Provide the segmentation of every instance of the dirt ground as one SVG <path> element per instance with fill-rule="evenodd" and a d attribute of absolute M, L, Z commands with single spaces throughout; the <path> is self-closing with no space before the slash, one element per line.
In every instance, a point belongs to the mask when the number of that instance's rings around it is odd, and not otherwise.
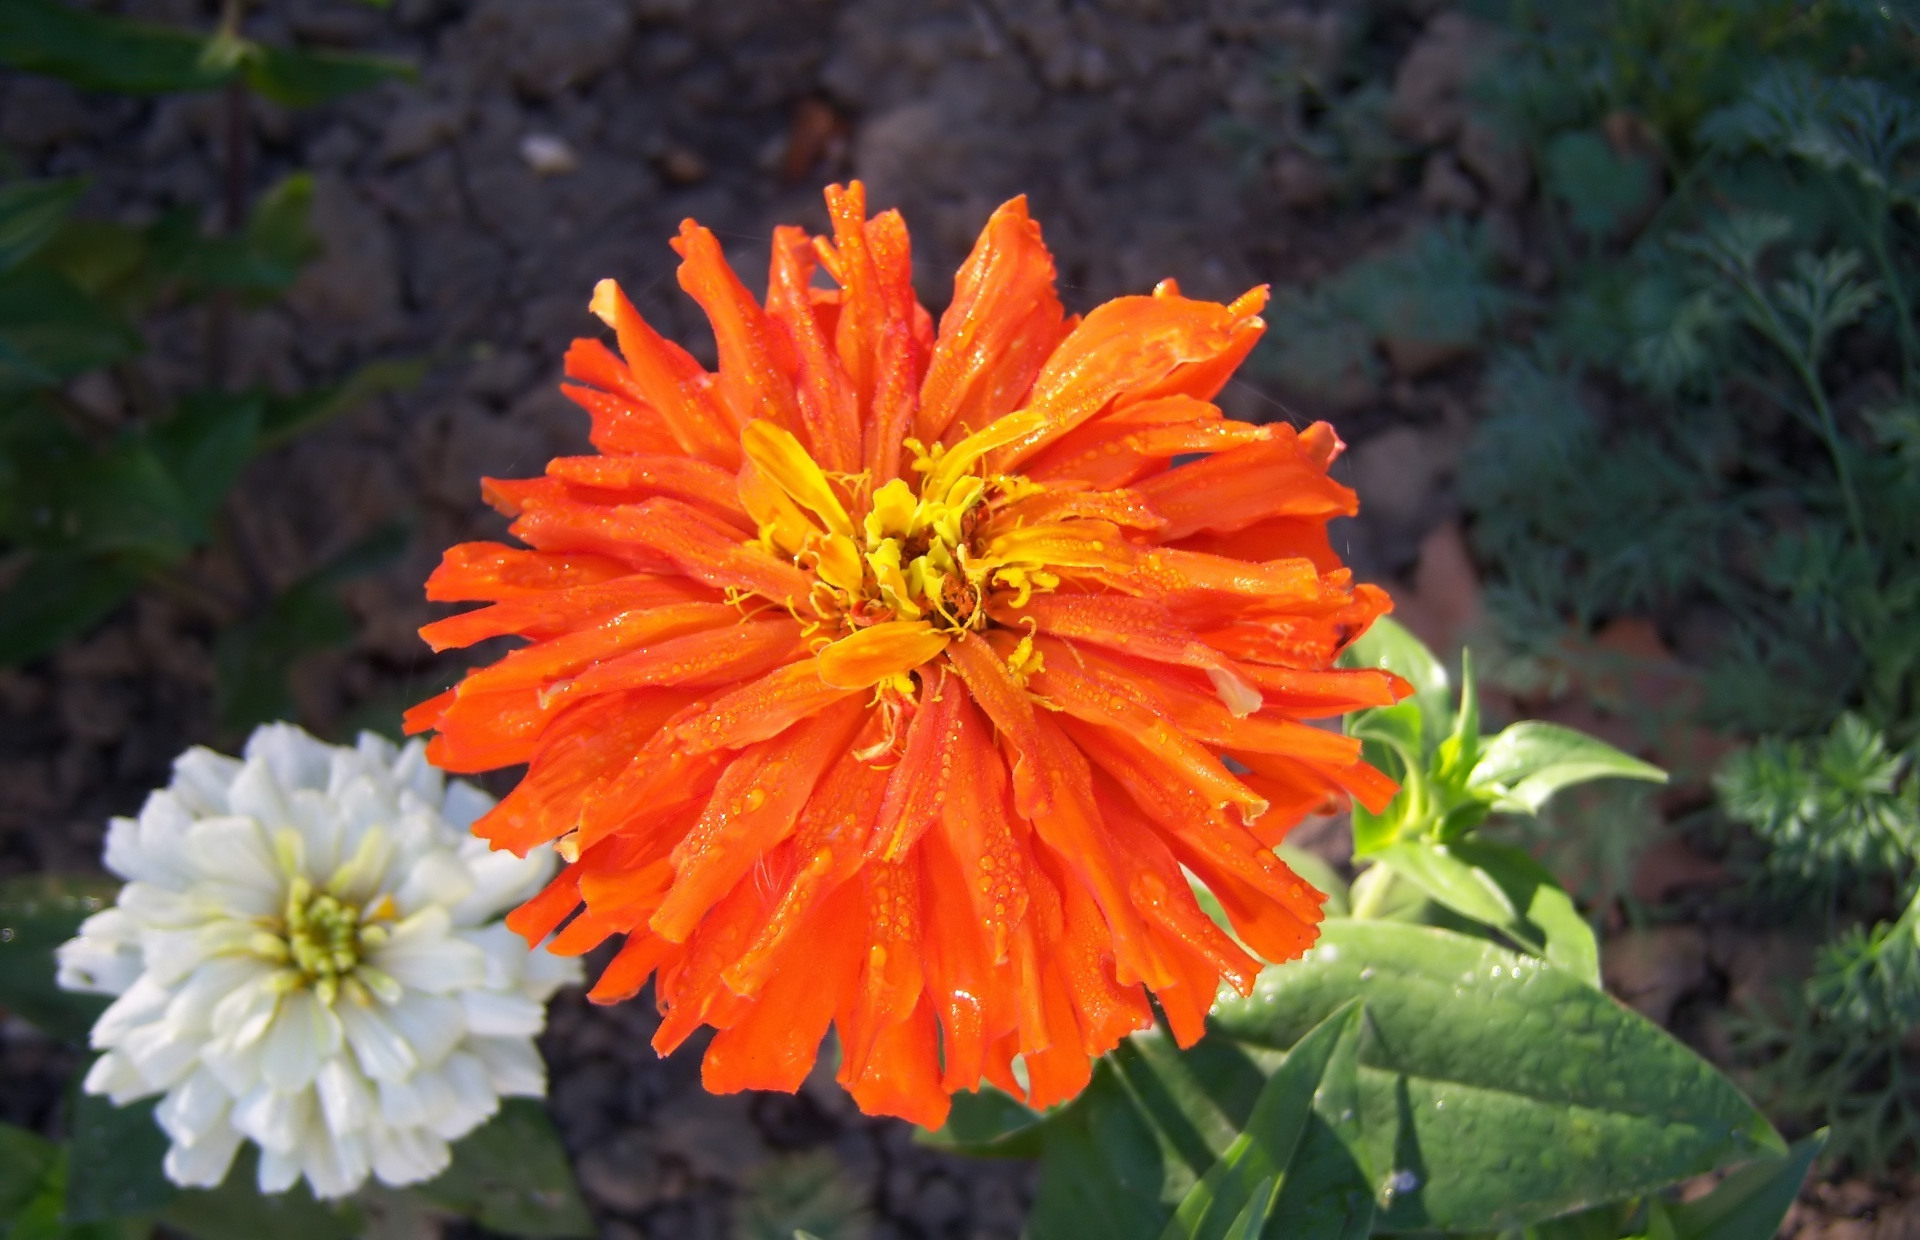
<path fill-rule="evenodd" d="M 586 450 L 585 417 L 555 391 L 567 340 L 596 331 L 585 304 L 597 278 L 618 277 L 650 320 L 712 364 L 712 340 L 675 283 L 668 239 L 685 216 L 714 228 L 750 285 L 764 281 L 769 230 L 778 222 L 825 230 L 821 184 L 861 176 L 872 204 L 906 212 L 922 300 L 937 313 L 976 230 L 997 202 L 1025 192 L 1056 254 L 1070 311 L 1176 276 L 1189 293 L 1226 299 L 1255 284 L 1307 282 L 1394 240 L 1441 208 L 1486 218 L 1524 269 L 1534 228 L 1524 174 L 1483 165 L 1460 133 L 1457 96 L 1466 54 L 1435 3 L 1307 4 L 1246 0 L 396 0 L 388 10 L 340 0 L 264 0 L 250 34 L 405 55 L 420 78 L 303 113 L 253 106 L 253 187 L 300 167 L 317 174 L 314 224 L 325 251 L 281 305 L 243 318 L 235 381 L 295 389 L 377 357 L 431 359 L 429 377 L 255 464 L 235 501 L 237 549 L 209 553 L 195 570 L 221 580 L 258 570 L 282 587 L 394 519 L 412 530 L 405 556 L 347 591 L 360 628 L 350 648 L 306 658 L 295 671 L 301 721 L 326 735 L 392 719 L 459 668 L 428 655 L 414 631 L 433 616 L 419 585 L 448 543 L 500 534 L 505 523 L 479 503 L 478 477 L 535 474 L 551 455 Z M 1029 1167 L 965 1161 L 915 1146 L 905 1126 L 861 1118 L 829 1080 L 796 1096 L 712 1097 L 698 1087 L 697 1044 L 662 1062 L 646 1045 L 657 1017 L 642 1003 L 596 1009 L 573 994 L 557 1000 L 545 1046 L 553 1071 L 552 1108 L 607 1237 L 727 1236 L 731 1205 L 770 1165 L 825 1150 L 872 1209 L 872 1237 L 1015 1238 L 1034 1187 Z M 44 662 L 0 675 L 0 871 L 96 872 L 105 818 L 134 809 L 186 743 L 230 741 L 216 726 L 211 622 L 188 602 L 152 594 Z M 1471 361 L 1395 372 L 1335 412 L 1248 376 L 1221 398 L 1233 416 L 1301 422 L 1330 414 L 1352 448 L 1343 468 L 1365 505 L 1341 536 L 1357 575 L 1392 585 L 1417 629 L 1442 643 L 1470 632 L 1479 604 L 1448 481 L 1473 418 L 1477 365 Z M 0 138 L 27 172 L 91 177 L 83 212 L 137 222 L 181 202 L 215 208 L 222 179 L 220 100 L 87 98 L 48 81 L 0 74 Z M 1242 138 L 1272 119 L 1276 63 L 1360 66 L 1391 84 L 1408 153 L 1358 195 L 1338 200 L 1304 167 Z M 1697 1038 L 1699 1008 L 1777 973 L 1793 948 L 1685 924 L 1610 944 L 1610 980 L 1624 997 Z M 1786 1233 L 1812 1240 L 1920 1238 L 1920 1216 L 1871 1184 L 1811 1188 Z M 14 1021 L 0 1028 L 0 1120 L 51 1125 L 71 1055 Z M 187 310 L 158 321 L 144 371 L 164 391 L 199 378 L 201 315 Z M 1663 845 L 1641 881 L 1683 889 L 1712 862 Z M 211 13 L 196 0 L 139 0 L 124 11 L 206 26 Z M 111 412 L 122 398 L 108 385 L 74 395 Z"/>

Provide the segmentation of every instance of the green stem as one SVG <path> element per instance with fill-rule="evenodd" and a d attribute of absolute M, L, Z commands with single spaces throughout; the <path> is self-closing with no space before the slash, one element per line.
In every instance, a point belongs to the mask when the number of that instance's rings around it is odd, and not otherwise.
<path fill-rule="evenodd" d="M 1392 870 L 1382 863 L 1376 862 L 1355 881 L 1353 890 L 1357 895 L 1350 915 L 1355 920 L 1374 920 L 1384 907 L 1395 877 Z"/>
<path fill-rule="evenodd" d="M 1902 358 L 1902 378 L 1904 391 L 1911 397 L 1916 391 L 1916 369 L 1920 364 L 1920 339 L 1916 339 L 1912 306 L 1888 245 L 1888 229 L 1891 213 L 1890 205 L 1884 195 L 1877 195 L 1875 217 L 1866 231 L 1870 247 L 1895 310 L 1896 331 Z"/>

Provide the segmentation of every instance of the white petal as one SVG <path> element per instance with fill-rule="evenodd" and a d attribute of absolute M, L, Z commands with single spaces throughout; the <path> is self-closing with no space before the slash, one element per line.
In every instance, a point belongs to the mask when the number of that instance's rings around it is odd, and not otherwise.
<path fill-rule="evenodd" d="M 143 959 L 147 975 L 160 984 L 171 986 L 179 983 L 204 963 L 215 958 L 249 953 L 258 931 L 257 926 L 241 920 L 222 918 L 184 929 L 150 930 L 142 936 Z"/>
<path fill-rule="evenodd" d="M 451 1087 L 455 1101 L 454 1107 L 440 1116 L 439 1122 L 430 1126 L 437 1134 L 449 1140 L 455 1140 L 478 1127 L 499 1110 L 499 1099 L 492 1089 L 485 1065 L 473 1055 L 462 1052 L 450 1056 L 439 1073 Z"/>
<path fill-rule="evenodd" d="M 106 1096 L 117 1106 L 123 1106 L 137 1099 L 159 1091 L 149 1086 L 127 1057 L 115 1051 L 110 1051 L 95 1061 L 83 1081 L 83 1091 L 92 1096 Z"/>
<path fill-rule="evenodd" d="M 163 1019 L 134 1030 L 121 1042 L 119 1048 L 151 1087 L 169 1088 L 190 1072 L 199 1057 L 204 1040 Z"/>
<path fill-rule="evenodd" d="M 457 999 L 408 991 L 399 1002 L 385 1009 L 387 1017 L 407 1041 L 421 1067 L 432 1068 L 441 1063 L 467 1033 L 464 1011 Z"/>
<path fill-rule="evenodd" d="M 456 831 L 464 833 L 482 816 L 496 805 L 495 799 L 474 785 L 464 780 L 449 780 L 440 809 L 442 816 Z"/>
<path fill-rule="evenodd" d="M 485 1066 L 474 1056 L 456 1052 L 439 1069 L 420 1072 L 402 1082 L 382 1082 L 380 1086 L 381 1121 L 396 1127 L 424 1127 L 449 1140 L 454 1140 L 478 1126 L 498 1109 L 498 1101 L 489 1084 Z"/>
<path fill-rule="evenodd" d="M 554 955 L 543 946 L 531 952 L 522 963 L 521 990 L 538 1001 L 545 1002 L 561 987 L 581 984 L 584 979 L 584 963 L 577 957 L 566 957 Z"/>
<path fill-rule="evenodd" d="M 403 916 L 409 916 L 430 907 L 455 905 L 475 889 L 475 880 L 470 870 L 452 850 L 436 849 L 427 852 L 414 861 L 394 897 Z"/>
<path fill-rule="evenodd" d="M 211 1071 L 203 1067 L 195 1071 L 169 1092 L 156 1109 L 156 1119 L 160 1126 L 176 1144 L 190 1146 L 202 1141 L 215 1131 L 228 1128 L 226 1121 L 232 1099 L 231 1094 Z"/>
<path fill-rule="evenodd" d="M 262 985 L 275 967 L 256 957 L 235 955 L 217 957 L 201 964 L 174 990 L 165 1018 L 185 1029 L 211 1034 L 213 1029 L 212 1014 L 223 999 L 249 985 Z"/>
<path fill-rule="evenodd" d="M 254 1087 L 260 1079 L 260 1044 L 258 1040 L 242 1045 L 238 1044 L 230 1037 L 217 1036 L 203 1046 L 200 1056 L 201 1063 L 216 1076 L 229 1091 L 237 1096 L 245 1093 Z"/>
<path fill-rule="evenodd" d="M 90 1044 L 98 1050 L 116 1045 L 133 1031 L 162 1018 L 171 1000 L 171 992 L 150 977 L 142 975 L 111 1004 L 96 1022 L 91 1033 Z"/>
<path fill-rule="evenodd" d="M 344 999 L 337 1004 L 337 1014 L 341 1021 L 347 1040 L 363 1073 L 376 1081 L 402 1079 L 414 1070 L 419 1062 L 410 1043 L 396 1024 L 388 1019 L 387 1009 L 380 1005 L 364 1007 Z"/>
<path fill-rule="evenodd" d="M 260 1193 L 269 1195 L 285 1192 L 299 1179 L 303 1169 L 297 1152 L 263 1149 L 260 1155 L 256 1182 Z"/>
<path fill-rule="evenodd" d="M 470 838 L 461 845 L 461 855 L 474 879 L 474 889 L 450 911 L 455 925 L 472 926 L 492 920 L 503 910 L 523 902 L 545 885 L 552 873 L 555 856 L 549 849 L 535 849 L 524 859 L 504 850 L 494 851 L 482 840 Z"/>
<path fill-rule="evenodd" d="M 437 808 L 444 801 L 444 774 L 427 760 L 424 743 L 416 738 L 408 743 L 392 766 L 392 777 L 397 785 L 411 792 L 427 805 Z"/>
<path fill-rule="evenodd" d="M 543 1005 L 519 993 L 475 989 L 461 992 L 459 996 L 470 1032 L 477 1035 L 533 1037 L 545 1027 L 545 1009 Z"/>
<path fill-rule="evenodd" d="M 363 730 L 357 735 L 355 747 L 351 751 L 341 749 L 353 756 L 360 769 L 375 769 L 389 773 L 400 754 L 400 747 L 390 740 L 376 733 Z"/>
<path fill-rule="evenodd" d="M 186 895 L 184 888 L 136 879 L 122 887 L 116 902 L 118 907 L 144 927 L 187 927 L 204 920 L 205 912 Z M 183 847 L 180 862 L 183 874 L 187 868 Z"/>
<path fill-rule="evenodd" d="M 216 1038 L 229 1040 L 236 1048 L 255 1044 L 267 1031 L 281 998 L 281 990 L 275 980 L 276 969 L 257 974 L 240 985 L 214 1005 L 210 1014 L 209 1025 Z"/>
<path fill-rule="evenodd" d="M 484 955 L 472 945 L 450 936 L 451 922 L 443 908 L 429 907 L 396 924 L 390 940 L 368 956 L 370 965 L 412 989 L 438 994 L 484 984 L 486 972 Z"/>
<path fill-rule="evenodd" d="M 250 817 L 269 833 L 279 828 L 294 826 L 294 818 L 286 797 L 290 790 L 282 787 L 273 770 L 264 759 L 247 760 L 227 795 L 232 815 Z"/>
<path fill-rule="evenodd" d="M 332 873 L 344 859 L 343 852 L 345 837 L 337 805 L 325 793 L 309 789 L 299 789 L 289 799 L 297 830 L 305 844 L 308 876 L 319 882 Z"/>
<path fill-rule="evenodd" d="M 200 820 L 187 836 L 187 854 L 200 877 L 284 893 L 286 880 L 271 845 L 270 830 L 285 823 L 266 820 L 265 827 L 253 817 L 228 816 Z M 264 772 L 264 766 L 250 766 L 242 778 L 243 784 L 254 771 Z M 270 781 L 271 776 L 263 775 L 254 784 Z"/>
<path fill-rule="evenodd" d="M 323 1199 L 336 1199 L 352 1192 L 365 1182 L 370 1170 L 368 1154 L 364 1141 L 357 1135 L 336 1136 L 322 1131 L 309 1138 L 302 1146 L 303 1169 L 314 1196 Z"/>
<path fill-rule="evenodd" d="M 262 1043 L 261 1069 L 264 1080 L 277 1090 L 289 1093 L 304 1089 L 313 1082 L 322 1062 L 340 1049 L 342 1042 L 341 1026 L 331 1009 L 309 990 L 298 990 L 283 997 L 277 1014 Z"/>
<path fill-rule="evenodd" d="M 323 1117 L 329 1130 L 337 1136 L 361 1130 L 375 1113 L 375 1097 L 373 1089 L 367 1078 L 350 1063 L 347 1057 L 336 1054 L 323 1065 L 316 1078 L 315 1085 Z"/>
<path fill-rule="evenodd" d="M 170 1180 L 183 1187 L 198 1188 L 214 1188 L 224 1181 L 243 1138 L 239 1132 L 227 1124 L 222 1124 L 208 1132 L 193 1145 L 172 1144 L 163 1161 L 163 1170 Z"/>
<path fill-rule="evenodd" d="M 248 762 L 262 760 L 271 770 L 280 789 L 289 792 L 300 788 L 321 789 L 326 787 L 334 747 L 327 745 L 296 726 L 284 723 L 272 723 L 257 727 L 243 750 Z"/>
<path fill-rule="evenodd" d="M 479 949 L 485 960 L 485 988 L 496 990 L 515 990 L 520 988 L 523 968 L 530 953 L 525 941 L 499 921 L 488 925 L 454 931 L 457 937 Z"/>
<path fill-rule="evenodd" d="M 141 974 L 144 965 L 136 943 L 111 931 L 101 933 L 100 919 L 114 916 L 131 925 L 131 920 L 118 909 L 108 909 L 83 923 L 80 936 L 56 947 L 57 983 L 62 989 L 91 993 L 119 995 L 132 986 Z"/>
<path fill-rule="evenodd" d="M 286 1153 L 295 1150 L 311 1122 L 316 1119 L 313 1091 L 305 1090 L 293 1094 L 280 1093 L 261 1083 L 234 1103 L 231 1113 L 232 1124 L 267 1151 Z"/>
<path fill-rule="evenodd" d="M 103 862 L 109 871 L 124 879 L 150 878 L 159 867 L 155 857 L 143 846 L 141 827 L 137 820 L 123 817 L 114 817 L 109 823 L 103 854 Z M 152 805 L 154 799 L 164 796 L 183 820 L 187 817 L 171 796 L 161 791 L 150 795 L 148 804 Z"/>
<path fill-rule="evenodd" d="M 546 1091 L 546 1074 L 543 1060 L 531 1041 L 523 1038 L 472 1037 L 463 1046 L 485 1066 L 491 1088 L 501 1096 L 542 1097 Z"/>
<path fill-rule="evenodd" d="M 188 813 L 198 816 L 229 814 L 229 788 L 242 769 L 242 762 L 196 745 L 175 760 L 170 791 Z"/>
<path fill-rule="evenodd" d="M 374 1172 L 383 1183 L 395 1187 L 427 1181 L 439 1175 L 450 1163 L 450 1150 L 446 1142 L 435 1134 L 419 1128 L 396 1128 L 383 1124 L 375 1124 L 369 1134 Z"/>

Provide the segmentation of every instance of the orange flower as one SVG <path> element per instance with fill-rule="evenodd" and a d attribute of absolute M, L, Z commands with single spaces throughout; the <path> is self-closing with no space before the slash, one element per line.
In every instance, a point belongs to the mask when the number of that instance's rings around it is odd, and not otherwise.
<path fill-rule="evenodd" d="M 953 1093 L 990 1081 L 1042 1108 L 1077 1094 L 1095 1057 L 1152 1020 L 1151 989 L 1182 1045 L 1197 1038 L 1221 980 L 1246 994 L 1264 960 L 1293 959 L 1316 939 L 1321 899 L 1269 850 L 1304 813 L 1348 795 L 1381 809 L 1395 786 L 1360 760 L 1356 741 L 1300 721 L 1394 701 L 1406 688 L 1387 672 L 1331 670 L 1333 657 L 1389 606 L 1380 590 L 1353 585 L 1328 544 L 1326 521 L 1356 511 L 1355 495 L 1326 476 L 1341 443 L 1325 423 L 1304 430 L 1227 421 L 1209 402 L 1262 333 L 1263 288 L 1225 305 L 1184 298 L 1171 281 L 1075 318 L 1063 315 L 1049 255 L 1020 198 L 995 211 L 962 270 L 938 332 L 912 292 L 907 230 L 895 211 L 868 218 L 857 183 L 827 191 L 833 238 L 776 229 L 766 305 L 756 304 L 704 227 L 681 225 L 679 282 L 713 321 L 720 368 L 713 374 L 645 323 L 612 280 L 597 286 L 590 308 L 614 330 L 621 355 L 583 339 L 567 353 L 568 394 L 591 413 L 595 456 L 554 459 L 542 478 L 482 484 L 528 551 L 488 542 L 454 546 L 427 584 L 432 600 L 491 602 L 421 630 L 436 651 L 512 634 L 527 643 L 408 714 L 409 731 L 437 730 L 428 755 L 452 772 L 528 763 L 526 778 L 473 830 L 516 854 L 550 842 L 571 864 L 509 924 L 564 955 L 627 936 L 591 993 L 598 1002 L 631 998 L 652 976 L 663 1019 L 653 1043 L 664 1055 L 710 1024 L 703 1079 L 712 1091 L 797 1088 L 832 1023 L 844 1049 L 840 1077 L 863 1109 L 938 1126 Z M 1187 876 L 1212 891 L 1238 935 L 1229 937 L 1200 909 Z"/>

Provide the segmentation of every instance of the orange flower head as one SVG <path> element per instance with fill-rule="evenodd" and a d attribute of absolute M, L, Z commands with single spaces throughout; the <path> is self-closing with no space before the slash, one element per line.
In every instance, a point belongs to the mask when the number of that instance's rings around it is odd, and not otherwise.
<path fill-rule="evenodd" d="M 1301 815 L 1350 795 L 1380 809 L 1395 787 L 1361 762 L 1356 741 L 1301 721 L 1394 701 L 1406 688 L 1388 673 L 1330 666 L 1389 604 L 1338 566 L 1324 527 L 1357 503 L 1326 471 L 1342 445 L 1325 423 L 1303 430 L 1225 420 L 1210 401 L 1262 333 L 1263 288 L 1225 304 L 1186 299 L 1172 282 L 1070 318 L 1055 295 L 1053 263 L 1021 198 L 992 214 L 936 329 L 912 291 L 907 230 L 895 211 L 868 217 L 860 184 L 828 190 L 832 238 L 776 229 L 765 305 L 755 302 L 704 227 L 681 225 L 679 282 L 713 321 L 719 363 L 713 374 L 649 326 L 610 280 L 590 303 L 619 344 L 573 343 L 564 391 L 589 412 L 597 455 L 554 459 L 541 478 L 483 483 L 525 549 L 487 542 L 454 546 L 427 584 L 430 599 L 490 603 L 421 630 L 436 651 L 510 634 L 526 643 L 408 714 L 409 731 L 436 730 L 428 755 L 453 772 L 528 764 L 520 785 L 473 828 L 500 849 L 553 846 L 570 864 L 509 920 L 529 940 L 572 955 L 624 934 L 591 997 L 616 1002 L 654 981 L 662 1054 L 711 1025 L 703 1078 L 711 1090 L 796 1089 L 831 1024 L 841 1038 L 840 1078 L 863 1109 L 938 1126 L 953 1092 L 991 1082 L 1043 1108 L 1076 1095 L 1096 1057 L 1153 1020 L 1150 990 L 1181 1043 L 1196 1040 L 1221 982 L 1247 994 L 1262 962 L 1294 959 L 1316 939 L 1321 900 L 1270 849 Z M 1234 934 L 1203 912 L 1190 880 L 1213 893 Z"/>

